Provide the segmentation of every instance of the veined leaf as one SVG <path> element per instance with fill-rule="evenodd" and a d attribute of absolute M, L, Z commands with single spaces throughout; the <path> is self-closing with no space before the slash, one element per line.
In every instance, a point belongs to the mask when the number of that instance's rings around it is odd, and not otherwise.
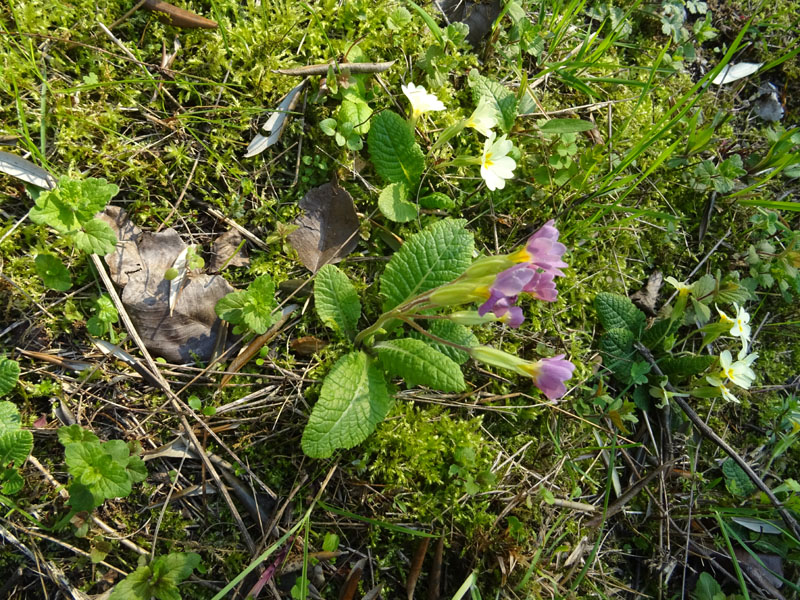
<path fill-rule="evenodd" d="M 631 380 L 631 368 L 633 363 L 634 353 L 632 346 L 634 339 L 633 333 L 628 328 L 614 328 L 609 330 L 601 337 L 600 344 L 600 349 L 603 356 L 604 364 L 623 382 L 628 384 Z"/>
<path fill-rule="evenodd" d="M 65 446 L 71 443 L 94 442 L 99 442 L 99 438 L 92 432 L 83 428 L 76 424 L 62 427 L 58 431 L 58 438 L 60 443 Z"/>
<path fill-rule="evenodd" d="M 116 585 L 108 600 L 149 600 L 154 596 L 160 600 L 180 600 L 180 593 L 177 585 L 188 578 L 201 562 L 201 557 L 194 553 L 172 553 L 165 556 L 159 557 L 146 566 L 141 566 Z"/>
<path fill-rule="evenodd" d="M 18 363 L 14 360 L 3 357 L 0 357 L 0 397 L 11 391 L 15 386 L 19 376 L 20 371 Z"/>
<path fill-rule="evenodd" d="M 390 183 L 405 183 L 410 189 L 414 189 L 417 185 L 424 168 L 424 156 L 419 146 L 416 142 L 411 128 L 403 118 L 391 111 L 384 111 L 373 117 L 368 138 L 369 154 L 377 172 Z"/>
<path fill-rule="evenodd" d="M 383 307 L 385 311 L 392 309 L 411 297 L 449 282 L 462 274 L 471 263 L 474 244 L 473 235 L 465 229 L 466 220 L 443 219 L 435 222 L 420 232 L 411 236 L 391 258 L 381 278 L 380 287 L 381 294 L 386 298 Z"/>
<path fill-rule="evenodd" d="M 58 291 L 66 291 L 73 285 L 69 271 L 56 256 L 49 254 L 38 254 L 34 260 L 37 273 L 48 288 Z"/>
<path fill-rule="evenodd" d="M 335 266 L 329 264 L 322 267 L 317 273 L 314 284 L 314 293 L 315 307 L 318 315 L 325 325 L 351 339 L 355 336 L 357 324 L 361 313 L 361 304 L 357 293 L 351 282 L 343 272 Z"/>
<path fill-rule="evenodd" d="M 392 221 L 397 222 L 407 222 L 416 218 L 419 212 L 417 206 L 407 200 L 408 194 L 408 187 L 403 183 L 392 183 L 387 186 L 381 191 L 378 202 L 378 206 L 382 214 Z"/>
<path fill-rule="evenodd" d="M 0 401 L 0 436 L 20 429 L 21 420 L 18 409 L 12 402 L 6 401 Z"/>
<path fill-rule="evenodd" d="M 476 105 L 484 98 L 496 111 L 499 125 L 504 132 L 508 132 L 512 128 L 517 115 L 517 100 L 515 95 L 501 84 L 480 74 L 475 68 L 469 73 L 468 82 L 473 92 L 473 99 Z"/>
<path fill-rule="evenodd" d="M 102 256 L 109 254 L 114 251 L 117 241 L 116 235 L 109 225 L 98 219 L 92 219 L 84 224 L 82 228 L 74 233 L 74 242 L 76 247 L 85 252 Z"/>
<path fill-rule="evenodd" d="M 679 378 L 685 378 L 702 373 L 712 365 L 717 360 L 715 356 L 700 355 L 698 356 L 690 356 L 668 357 L 660 361 L 659 365 L 664 373 L 669 376 Z"/>
<path fill-rule="evenodd" d="M 405 338 L 380 342 L 374 346 L 385 370 L 389 373 L 403 378 L 408 386 L 424 385 L 440 391 L 451 392 L 462 391 L 466 388 L 460 366 L 447 356 L 420 340 L 411 338 Z"/>
<path fill-rule="evenodd" d="M 0 466 L 7 467 L 12 464 L 16 467 L 20 467 L 30 453 L 33 447 L 33 437 L 30 431 L 23 430 L 17 430 L 8 432 L 0 436 Z"/>
<path fill-rule="evenodd" d="M 595 297 L 594 306 L 601 322 L 607 330 L 618 328 L 627 328 L 638 338 L 644 326 L 646 319 L 645 314 L 640 310 L 626 297 L 614 293 L 601 292 Z"/>
<path fill-rule="evenodd" d="M 427 329 L 432 334 L 440 338 L 460 345 L 466 347 L 470 347 L 478 345 L 478 339 L 469 328 L 449 320 L 433 320 L 430 324 Z M 413 330 L 410 335 L 414 338 L 421 340 L 438 351 L 452 359 L 457 364 L 462 365 L 469 360 L 469 355 L 465 352 L 455 347 L 438 342 Z"/>
<path fill-rule="evenodd" d="M 87 443 L 71 443 L 65 446 L 65 461 L 73 477 L 88 488 L 95 497 L 110 498 L 126 497 L 131 491 L 131 481 L 124 467 L 114 460 L 111 454 L 105 451 L 100 443 L 95 442 Z"/>
<path fill-rule="evenodd" d="M 348 123 L 352 124 L 354 132 L 360 135 L 368 133 L 370 129 L 370 118 L 373 112 L 367 103 L 359 98 L 350 98 L 342 101 L 339 111 L 339 120 L 343 123 Z"/>
<path fill-rule="evenodd" d="M 338 448 L 351 448 L 362 442 L 386 416 L 392 403 L 384 376 L 380 369 L 364 352 L 352 352 L 341 358 L 333 367 L 324 380 L 319 398 L 313 409 L 302 438 L 302 449 L 311 458 L 327 458 Z"/>

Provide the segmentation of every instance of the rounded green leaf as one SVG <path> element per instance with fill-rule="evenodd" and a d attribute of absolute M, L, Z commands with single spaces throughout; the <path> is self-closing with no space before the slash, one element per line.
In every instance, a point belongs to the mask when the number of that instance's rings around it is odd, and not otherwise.
<path fill-rule="evenodd" d="M 104 222 L 97 219 L 91 219 L 83 225 L 82 229 L 74 233 L 74 241 L 75 245 L 78 249 L 91 254 L 96 254 L 104 256 L 114 251 L 117 241 L 116 235 L 109 225 Z"/>
<path fill-rule="evenodd" d="M 343 123 L 351 123 L 356 134 L 367 134 L 370 128 L 370 118 L 373 111 L 365 101 L 355 98 L 343 101 L 339 110 L 339 120 Z"/>
<path fill-rule="evenodd" d="M 352 352 L 341 358 L 333 367 L 324 380 L 319 398 L 313 409 L 302 438 L 302 449 L 311 458 L 323 458 L 331 456 L 336 449 L 353 447 L 362 442 L 385 417 L 391 407 L 392 401 L 382 372 L 364 352 Z"/>
<path fill-rule="evenodd" d="M 34 260 L 36 272 L 48 288 L 58 291 L 67 291 L 72 285 L 70 274 L 68 270 L 56 256 L 49 254 L 38 254 Z"/>
<path fill-rule="evenodd" d="M 407 222 L 416 218 L 418 214 L 418 209 L 416 205 L 406 200 L 408 196 L 408 187 L 403 183 L 393 183 L 385 187 L 380 194 L 378 204 L 379 208 L 384 216 L 390 220 L 396 222 Z"/>

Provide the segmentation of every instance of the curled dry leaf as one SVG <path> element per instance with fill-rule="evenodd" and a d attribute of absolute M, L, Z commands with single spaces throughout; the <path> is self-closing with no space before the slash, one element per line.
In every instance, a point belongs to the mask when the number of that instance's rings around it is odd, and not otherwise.
<path fill-rule="evenodd" d="M 242 234 L 235 229 L 231 229 L 217 237 L 212 246 L 212 253 L 209 263 L 208 271 L 211 273 L 216 273 L 221 271 L 225 268 L 233 266 L 249 266 L 249 259 L 246 248 L 242 243 L 243 239 Z"/>
<path fill-rule="evenodd" d="M 26 159 L 11 153 L 0 151 L 0 172 L 7 174 L 28 183 L 43 189 L 50 190 L 56 186 L 56 179 L 46 171 Z"/>
<path fill-rule="evenodd" d="M 299 227 L 287 237 L 289 242 L 297 252 L 300 260 L 309 270 L 315 273 L 325 264 L 339 262 L 355 248 L 358 242 L 358 230 L 359 224 L 352 198 L 348 192 L 333 182 L 309 190 L 298 205 L 306 212 L 293 222 Z"/>
<path fill-rule="evenodd" d="M 216 22 L 203 17 L 192 12 L 178 7 L 162 0 L 145 0 L 143 7 L 148 10 L 157 13 L 159 20 L 169 25 L 184 28 L 200 28 L 213 29 L 218 27 Z"/>
<path fill-rule="evenodd" d="M 656 270 L 651 273 L 646 284 L 641 289 L 630 296 L 632 302 L 650 317 L 656 317 L 656 306 L 660 289 L 663 283 L 663 276 L 660 271 Z"/>
<path fill-rule="evenodd" d="M 131 223 L 124 211 L 116 207 L 109 207 L 98 216 L 108 223 L 116 233 L 119 241 L 116 250 L 105 258 L 112 280 L 123 289 L 121 298 L 148 350 L 174 362 L 191 362 L 196 357 L 208 361 L 214 350 L 221 323 L 214 310 L 217 300 L 235 290 L 221 276 L 191 273 L 178 296 L 171 317 L 169 304 L 170 282 L 163 276 L 187 246 L 173 228 L 157 233 L 144 232 Z"/>
<path fill-rule="evenodd" d="M 250 143 L 244 156 L 246 158 L 258 155 L 271 146 L 278 142 L 289 119 L 290 113 L 295 107 L 299 99 L 299 95 L 308 80 L 304 79 L 285 96 L 275 111 L 271 113 L 268 119 L 262 126 L 262 130 L 266 135 L 257 134 Z"/>
<path fill-rule="evenodd" d="M 296 339 L 291 344 L 291 350 L 297 354 L 303 356 L 311 356 L 324 348 L 328 343 L 314 336 L 304 336 Z"/>

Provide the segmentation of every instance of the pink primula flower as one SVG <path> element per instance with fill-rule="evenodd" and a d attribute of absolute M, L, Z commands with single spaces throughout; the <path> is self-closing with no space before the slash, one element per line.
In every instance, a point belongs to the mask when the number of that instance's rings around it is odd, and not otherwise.
<path fill-rule="evenodd" d="M 569 265 L 561 259 L 566 250 L 566 246 L 558 241 L 559 231 L 554 225 L 554 220 L 550 220 L 530 237 L 525 247 L 510 256 L 518 263 L 525 263 L 530 267 L 543 270 L 556 276 L 565 276 L 561 269 Z"/>
<path fill-rule="evenodd" d="M 564 360 L 564 353 L 551 358 L 540 359 L 540 360 L 521 367 L 525 371 L 533 377 L 535 385 L 551 400 L 559 398 L 566 394 L 566 387 L 563 383 L 571 378 L 575 367 L 570 361 Z"/>

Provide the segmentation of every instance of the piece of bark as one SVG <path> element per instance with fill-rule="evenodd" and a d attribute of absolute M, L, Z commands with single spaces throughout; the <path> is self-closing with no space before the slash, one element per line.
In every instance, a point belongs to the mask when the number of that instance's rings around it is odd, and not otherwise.
<path fill-rule="evenodd" d="M 213 29 L 218 27 L 217 23 L 190 11 L 178 7 L 162 0 L 145 0 L 143 7 L 146 9 L 156 13 L 159 19 L 166 24 L 182 28 L 200 28 Z"/>

